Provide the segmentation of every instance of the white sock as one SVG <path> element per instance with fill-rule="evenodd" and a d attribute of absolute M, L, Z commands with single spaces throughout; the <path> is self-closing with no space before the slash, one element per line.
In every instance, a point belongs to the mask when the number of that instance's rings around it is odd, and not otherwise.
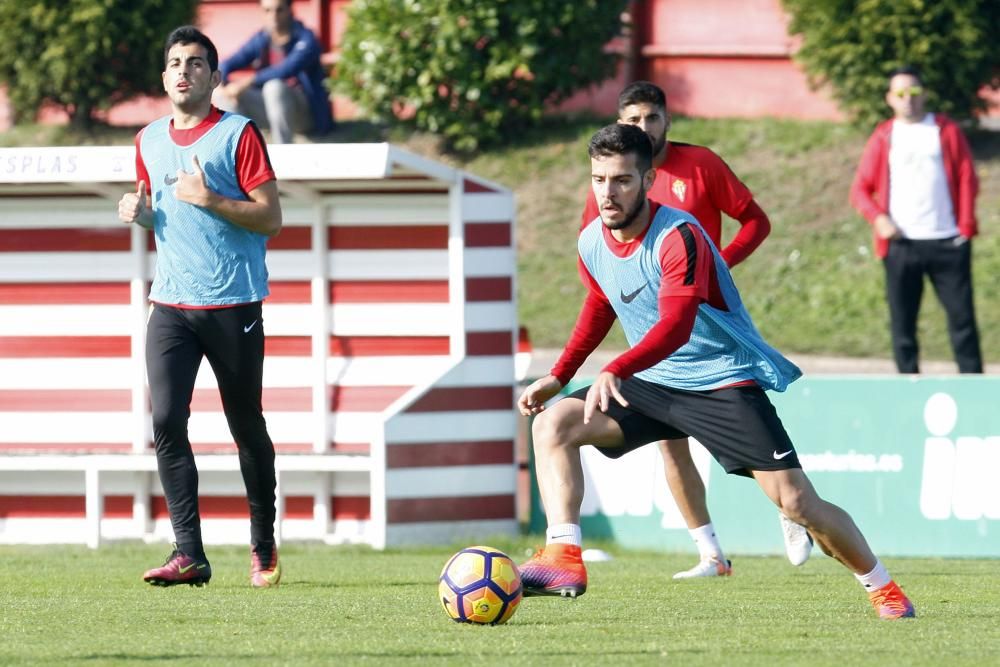
<path fill-rule="evenodd" d="M 717 537 L 712 522 L 694 529 L 689 529 L 689 533 L 698 548 L 701 559 L 706 560 L 713 557 L 717 558 L 720 562 L 724 562 L 724 557 L 722 549 Z"/>
<path fill-rule="evenodd" d="M 854 575 L 857 579 L 868 592 L 872 592 L 882 588 L 891 582 L 891 578 L 881 561 L 877 560 L 875 567 L 869 573 L 861 575 L 857 574 Z"/>
<path fill-rule="evenodd" d="M 556 543 L 565 544 L 570 544 L 578 546 L 582 546 L 582 534 L 581 527 L 577 524 L 556 524 L 548 526 L 546 533 L 546 544 L 552 544 Z"/>

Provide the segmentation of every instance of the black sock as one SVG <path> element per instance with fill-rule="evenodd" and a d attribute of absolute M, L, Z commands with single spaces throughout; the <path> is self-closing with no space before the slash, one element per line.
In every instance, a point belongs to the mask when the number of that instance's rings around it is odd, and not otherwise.
<path fill-rule="evenodd" d="M 184 554 L 196 560 L 207 560 L 205 554 L 203 545 L 200 543 L 193 542 L 189 543 L 177 543 L 177 549 Z"/>

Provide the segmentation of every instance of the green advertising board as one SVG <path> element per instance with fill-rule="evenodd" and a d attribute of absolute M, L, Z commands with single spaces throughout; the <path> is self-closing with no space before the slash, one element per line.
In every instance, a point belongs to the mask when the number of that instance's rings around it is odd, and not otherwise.
<path fill-rule="evenodd" d="M 792 384 L 785 393 L 768 393 L 791 437 L 804 468 L 821 496 L 850 512 L 878 555 L 974 557 L 1000 556 L 1000 405 L 1000 378 L 979 376 L 939 377 L 809 377 Z M 664 480 L 658 448 L 646 446 L 617 460 L 608 460 L 591 447 L 582 448 L 587 485 L 581 520 L 585 538 L 609 538 L 626 547 L 695 551 Z M 692 453 L 706 485 L 713 522 L 728 553 L 773 554 L 784 553 L 776 509 L 751 479 L 726 474 L 704 449 L 692 441 Z M 543 532 L 545 522 L 533 484 L 531 528 Z"/>

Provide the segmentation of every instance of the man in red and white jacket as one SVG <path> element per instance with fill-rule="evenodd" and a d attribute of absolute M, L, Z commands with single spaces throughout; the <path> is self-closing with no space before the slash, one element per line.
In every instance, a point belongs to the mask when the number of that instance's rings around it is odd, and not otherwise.
<path fill-rule="evenodd" d="M 969 145 L 960 127 L 944 115 L 925 112 L 926 93 L 918 70 L 905 66 L 891 72 L 886 100 L 895 117 L 879 124 L 868 141 L 851 188 L 850 203 L 872 224 L 876 254 L 884 263 L 894 357 L 899 373 L 919 373 L 916 329 L 925 276 L 929 277 L 947 316 L 950 340 L 960 373 L 982 373 L 983 366 L 973 300 L 971 269 L 971 238 L 977 234 L 975 207 L 978 182 Z"/>

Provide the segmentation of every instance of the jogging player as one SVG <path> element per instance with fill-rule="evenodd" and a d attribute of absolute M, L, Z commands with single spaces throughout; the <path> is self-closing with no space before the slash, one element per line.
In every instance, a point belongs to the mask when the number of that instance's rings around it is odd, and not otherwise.
<path fill-rule="evenodd" d="M 152 406 L 153 433 L 159 473 L 176 540 L 175 549 L 163 566 L 146 571 L 144 580 L 155 585 L 206 584 L 213 574 L 203 548 L 198 501 L 198 474 L 187 430 L 195 379 L 203 357 L 207 358 L 215 374 L 229 427 L 236 444 L 249 504 L 251 536 L 251 584 L 257 588 L 278 585 L 281 574 L 274 534 L 276 484 L 273 445 L 267 431 L 261 405 L 264 340 L 261 301 L 269 294 L 265 252 L 266 240 L 281 231 L 282 219 L 277 185 L 259 129 L 245 117 L 220 111 L 211 105 L 212 92 L 220 83 L 217 52 L 211 41 L 191 25 L 175 29 L 166 40 L 163 85 L 172 105 L 172 114 L 148 124 L 136 137 L 137 191 L 125 194 L 118 204 L 120 220 L 153 229 L 158 257 L 149 299 L 152 303 L 146 338 L 146 359 Z"/>

